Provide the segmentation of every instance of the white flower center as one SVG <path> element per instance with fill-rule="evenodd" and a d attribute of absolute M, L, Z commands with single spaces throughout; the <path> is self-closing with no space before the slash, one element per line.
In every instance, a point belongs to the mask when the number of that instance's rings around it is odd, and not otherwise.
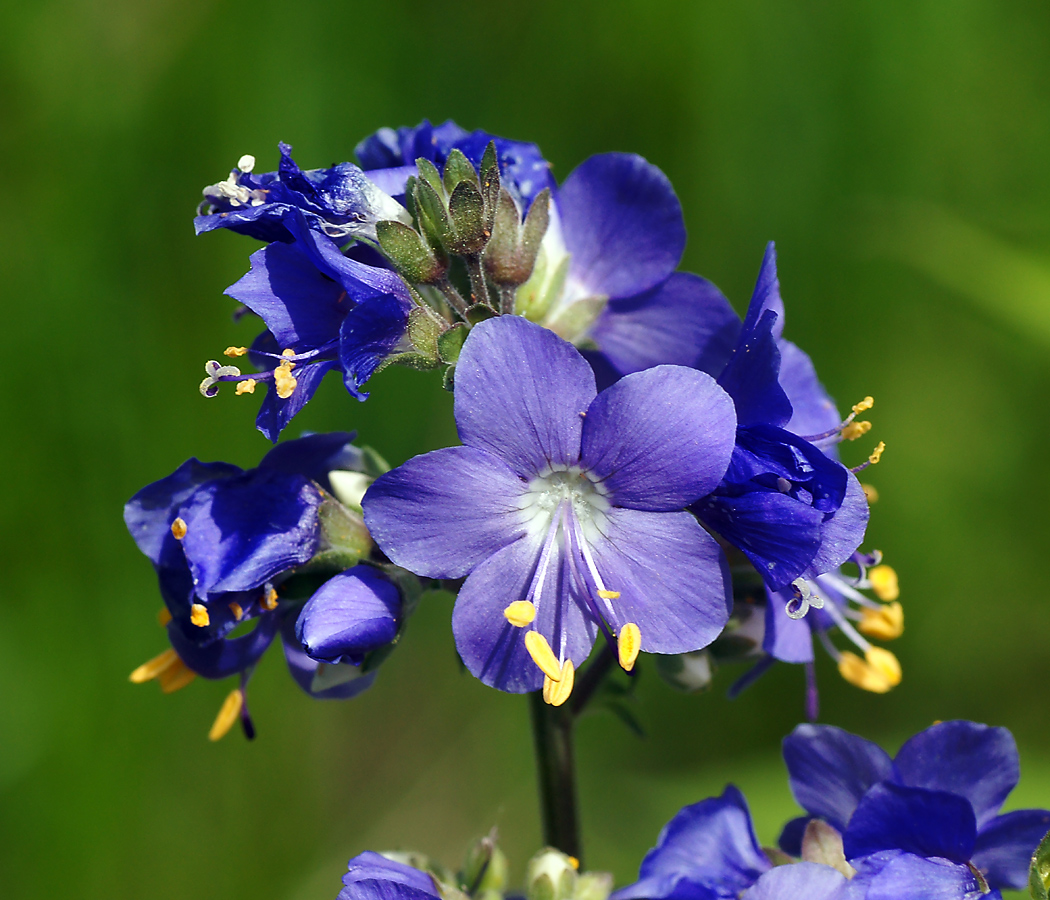
<path fill-rule="evenodd" d="M 530 535 L 545 535 L 550 528 L 555 514 L 563 502 L 569 503 L 569 511 L 578 522 L 585 540 L 590 541 L 608 534 L 608 514 L 611 504 L 607 498 L 608 492 L 603 485 L 592 480 L 588 473 L 577 466 L 570 467 L 560 465 L 551 467 L 533 478 L 518 503 L 526 527 Z"/>

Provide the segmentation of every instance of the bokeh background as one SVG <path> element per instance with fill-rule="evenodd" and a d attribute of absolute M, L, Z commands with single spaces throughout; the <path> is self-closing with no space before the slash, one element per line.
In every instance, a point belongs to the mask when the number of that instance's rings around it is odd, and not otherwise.
<path fill-rule="evenodd" d="M 173 696 L 127 683 L 127 672 L 165 647 L 153 574 L 123 529 L 121 506 L 132 493 L 193 455 L 253 466 L 268 445 L 252 427 L 256 401 L 227 393 L 207 402 L 196 392 L 204 361 L 251 335 L 221 291 L 245 272 L 253 241 L 223 232 L 195 240 L 190 220 L 202 186 L 222 178 L 246 151 L 271 170 L 283 138 L 306 168 L 350 158 L 355 142 L 378 127 L 453 117 L 463 125 L 540 143 L 560 179 L 592 152 L 638 151 L 669 174 L 683 201 L 690 238 L 683 267 L 711 278 L 743 309 L 767 239 L 777 239 L 789 337 L 813 354 L 826 385 L 845 407 L 870 392 L 885 460 L 866 478 L 880 490 L 869 539 L 900 572 L 908 629 L 896 646 L 906 677 L 894 693 L 878 698 L 842 684 L 828 658 L 819 661 L 823 719 L 895 746 L 936 719 L 964 717 L 1010 726 L 1022 747 L 1023 780 L 1010 805 L 1050 805 L 1050 628 L 1046 592 L 1050 362 L 1050 6 L 1037 0 L 737 0 L 590 0 L 509 4 L 391 0 L 380 3 L 259 0 L 8 0 L 0 9 L 0 289 L 3 305 L 0 645 L 0 893 L 6 898 L 332 898 L 347 858 L 366 848 L 416 847 L 455 865 L 470 839 L 498 826 L 517 876 L 540 840 L 526 702 L 494 693 L 459 673 L 448 628 L 450 605 L 439 600 L 422 609 L 373 690 L 351 703 L 313 703 L 288 680 L 276 651 L 262 661 L 250 691 L 259 737 L 250 745 L 236 732 L 214 745 L 204 736 L 228 686 L 199 681 Z M 648 666 L 634 708 L 648 735 L 640 740 L 608 714 L 581 723 L 578 752 L 588 862 L 628 880 L 662 824 L 680 807 L 736 782 L 749 796 L 765 842 L 794 811 L 779 757 L 779 741 L 802 717 L 802 671 L 780 666 L 733 703 L 723 693 L 740 671 L 723 670 L 712 693 L 688 697 L 668 690 Z M 361 405 L 329 382 L 291 429 L 355 429 L 393 462 L 454 441 L 449 400 L 435 376 L 389 369 Z M 870 448 L 850 445 L 845 454 L 858 463 Z"/>

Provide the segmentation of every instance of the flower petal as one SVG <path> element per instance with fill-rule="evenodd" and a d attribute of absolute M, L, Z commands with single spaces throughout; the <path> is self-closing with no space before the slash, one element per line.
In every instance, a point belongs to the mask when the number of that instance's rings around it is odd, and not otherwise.
<path fill-rule="evenodd" d="M 599 602 L 617 632 L 627 623 L 635 623 L 641 631 L 641 649 L 646 652 L 669 654 L 689 652 L 705 647 L 719 635 L 727 620 L 732 603 L 729 567 L 718 544 L 689 513 L 658 513 L 615 508 L 607 512 L 608 523 L 602 536 L 588 540 L 596 567 L 609 590 L 620 592 L 620 597 Z"/>
<path fill-rule="evenodd" d="M 765 616 L 765 631 L 763 641 L 763 649 L 778 660 L 789 663 L 803 663 L 812 662 L 814 658 L 813 645 L 813 635 L 808 618 L 793 619 L 786 614 L 786 605 L 794 593 L 790 590 L 775 592 L 767 591 L 767 602 Z"/>
<path fill-rule="evenodd" d="M 844 896 L 847 884 L 846 878 L 839 872 L 829 866 L 808 862 L 800 862 L 795 864 L 780 866 L 767 872 L 748 890 L 743 894 L 741 900 L 838 900 Z"/>
<path fill-rule="evenodd" d="M 915 854 L 890 850 L 854 862 L 859 871 L 851 882 L 845 896 L 850 900 L 1003 900 L 997 889 L 987 894 L 982 892 L 975 877 L 968 867 L 945 859 L 927 859 Z"/>
<path fill-rule="evenodd" d="M 939 723 L 910 738 L 901 748 L 894 760 L 895 780 L 903 785 L 950 792 L 967 799 L 971 804 L 979 827 L 994 818 L 1007 796 L 1019 781 L 1019 758 L 1014 738 L 1007 729 L 960 720 Z"/>
<path fill-rule="evenodd" d="M 602 393 L 589 405 L 583 425 L 581 458 L 586 469 L 603 482 L 614 505 L 643 510 L 666 511 L 681 509 L 715 488 L 726 471 L 735 442 L 736 424 L 732 401 L 709 375 L 683 366 L 661 366 L 626 376 Z"/>
<path fill-rule="evenodd" d="M 172 621 L 167 628 L 169 639 L 176 652 L 189 668 L 204 678 L 219 680 L 245 671 L 256 663 L 272 642 L 280 626 L 280 610 L 260 615 L 254 629 L 248 634 L 235 638 L 221 638 L 200 646 L 187 637 L 183 625 L 177 620 Z"/>
<path fill-rule="evenodd" d="M 808 355 L 794 344 L 781 339 L 778 343 L 781 359 L 779 382 L 789 400 L 793 410 L 791 418 L 786 425 L 787 430 L 804 437 L 825 433 L 837 427 L 843 421 L 834 403 L 818 379 L 814 366 Z M 837 458 L 837 444 L 833 443 L 823 448 L 828 455 Z"/>
<path fill-rule="evenodd" d="M 352 469 L 360 464 L 361 452 L 351 444 L 355 436 L 353 432 L 333 432 L 307 435 L 301 438 L 282 442 L 268 451 L 259 464 L 259 468 L 275 469 L 290 474 L 300 474 L 318 483 L 326 490 L 331 492 L 331 485 L 327 475 L 330 471 L 338 469 Z"/>
<path fill-rule="evenodd" d="M 378 675 L 377 671 L 362 673 L 359 667 L 347 664 L 334 665 L 320 662 L 307 655 L 295 635 L 296 616 L 290 615 L 285 618 L 281 626 L 282 644 L 288 671 L 301 689 L 315 699 L 349 699 L 367 690 L 373 683 Z"/>
<path fill-rule="evenodd" d="M 1028 809 L 1009 812 L 992 819 L 978 834 L 972 860 L 974 865 L 984 873 L 991 886 L 1016 890 L 1027 888 L 1029 868 L 1036 847 L 1050 829 L 1050 811 L 1042 809 Z"/>
<path fill-rule="evenodd" d="M 773 331 L 777 320 L 774 312 L 766 310 L 754 326 L 745 328 L 741 333 L 737 347 L 718 379 L 719 384 L 730 394 L 736 406 L 738 421 L 741 426 L 756 425 L 783 426 L 792 416 L 791 404 L 779 382 L 781 357 Z"/>
<path fill-rule="evenodd" d="M 341 325 L 339 336 L 339 356 L 344 375 L 344 383 L 350 393 L 362 401 L 369 395 L 361 393 L 360 388 L 374 373 L 382 361 L 391 354 L 403 336 L 407 327 L 409 306 L 406 301 L 392 295 L 377 297 L 361 302 L 347 314 Z"/>
<path fill-rule="evenodd" d="M 840 831 L 844 830 L 857 805 L 871 786 L 891 775 L 891 762 L 887 753 L 873 743 L 836 727 L 804 724 L 797 727 L 783 742 L 783 756 L 788 769 L 791 789 L 796 801 L 811 815 L 825 820 Z"/>
<path fill-rule="evenodd" d="M 745 319 L 743 329 L 745 333 L 752 331 L 768 310 L 775 314 L 772 327 L 772 336 L 779 341 L 784 327 L 784 306 L 780 293 L 780 288 L 777 273 L 775 243 L 771 240 L 767 245 L 756 283 Z"/>
<path fill-rule="evenodd" d="M 889 781 L 876 784 L 867 792 L 855 810 L 843 835 L 844 850 L 848 859 L 863 857 L 884 850 L 897 849 L 927 857 L 940 857 L 964 864 L 970 859 L 975 846 L 976 826 L 972 809 L 964 798 L 947 792 L 899 785 Z"/>
<path fill-rule="evenodd" d="M 571 577 L 561 543 L 556 541 L 536 606 L 536 619 L 527 629 L 510 625 L 503 612 L 511 602 L 525 599 L 539 560 L 543 536 L 522 538 L 503 549 L 473 569 L 460 591 L 453 611 L 452 625 L 458 651 L 469 671 L 484 683 L 500 690 L 517 693 L 538 690 L 543 684 L 543 674 L 524 647 L 524 636 L 533 629 L 544 635 L 557 657 L 571 659 L 577 667 L 585 661 L 591 649 L 597 629 L 593 618 L 584 608 Z"/>
<path fill-rule="evenodd" d="M 348 861 L 348 874 L 343 876 L 343 888 L 335 900 L 436 900 L 439 896 L 433 879 L 429 874 L 404 864 L 390 860 L 377 853 L 368 851 Z"/>
<path fill-rule="evenodd" d="M 526 487 L 502 460 L 487 452 L 469 447 L 452 447 L 417 456 L 376 480 L 366 493 L 363 502 L 365 521 L 374 539 L 391 560 L 418 575 L 439 578 L 458 578 L 466 575 L 481 562 L 526 533 L 518 503 Z"/>
<path fill-rule="evenodd" d="M 734 348 L 740 328 L 739 318 L 717 287 L 704 279 L 689 273 L 675 273 L 648 292 L 610 301 L 590 332 L 591 337 L 621 376 L 664 364 L 690 366 L 715 375 L 721 372 Z"/>
<path fill-rule="evenodd" d="M 660 170 L 636 154 L 606 153 L 589 158 L 572 172 L 561 187 L 557 202 L 567 248 L 572 256 L 569 278 L 591 294 L 612 297 L 630 297 L 656 287 L 677 267 L 684 250 L 686 233 L 680 204 L 668 179 Z"/>
<path fill-rule="evenodd" d="M 853 473 L 843 467 L 846 474 L 846 485 L 844 497 L 838 509 L 827 517 L 820 527 L 820 546 L 810 564 L 810 572 L 815 575 L 832 572 L 848 560 L 863 541 L 870 513 L 868 502 L 860 483 Z"/>
<path fill-rule="evenodd" d="M 582 416 L 596 395 L 594 376 L 589 365 L 574 347 L 544 328 L 517 316 L 499 316 L 475 326 L 466 340 L 456 367 L 454 408 L 460 439 L 468 446 L 487 451 L 504 460 L 519 475 L 529 480 L 550 464 L 571 465 L 579 461 Z"/>

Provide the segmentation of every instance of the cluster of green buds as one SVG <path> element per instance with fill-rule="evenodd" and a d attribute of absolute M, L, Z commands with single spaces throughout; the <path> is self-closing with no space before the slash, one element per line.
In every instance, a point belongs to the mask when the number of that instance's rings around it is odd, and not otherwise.
<path fill-rule="evenodd" d="M 489 143 L 478 170 L 459 149 L 450 152 L 442 174 L 428 159 L 417 159 L 418 175 L 407 179 L 405 201 L 413 225 L 387 219 L 376 224 L 379 247 L 409 286 L 417 307 L 410 313 L 408 331 L 413 349 L 390 357 L 386 363 L 399 363 L 423 369 L 455 364 L 470 326 L 493 316 L 514 313 L 517 288 L 530 280 L 549 220 L 550 191 L 540 191 L 524 216 L 512 194 L 501 183 L 495 143 Z"/>

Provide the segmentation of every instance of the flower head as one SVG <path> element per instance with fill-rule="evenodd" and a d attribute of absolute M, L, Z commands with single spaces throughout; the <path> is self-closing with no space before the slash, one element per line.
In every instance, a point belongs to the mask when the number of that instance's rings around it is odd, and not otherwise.
<path fill-rule="evenodd" d="M 377 543 L 394 562 L 422 576 L 465 579 L 452 617 L 458 650 L 470 671 L 488 685 L 519 693 L 544 687 L 549 700 L 565 702 L 574 670 L 587 656 L 599 629 L 618 650 L 622 664 L 629 669 L 638 651 L 674 653 L 703 647 L 717 636 L 728 616 L 727 571 L 719 546 L 683 508 L 717 484 L 729 459 L 735 425 L 731 402 L 708 375 L 680 367 L 661 367 L 628 377 L 597 395 L 592 369 L 575 349 L 550 332 L 513 315 L 476 325 L 465 344 L 455 374 L 455 417 L 463 446 L 423 454 L 378 479 L 364 498 L 365 519 Z"/>

